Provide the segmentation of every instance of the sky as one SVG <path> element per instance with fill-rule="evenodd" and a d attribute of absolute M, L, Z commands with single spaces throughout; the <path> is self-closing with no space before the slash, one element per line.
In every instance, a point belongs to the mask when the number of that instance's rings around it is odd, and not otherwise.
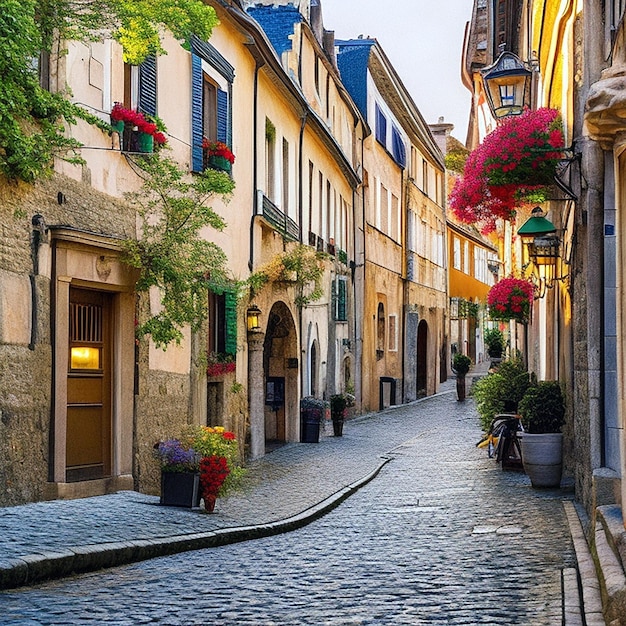
<path fill-rule="evenodd" d="M 377 39 L 427 123 L 437 123 L 442 115 L 445 121 L 454 125 L 453 136 L 464 143 L 466 138 L 471 96 L 470 92 L 461 84 L 461 59 L 465 28 L 472 15 L 473 0 L 354 0 L 322 0 L 322 13 L 325 29 L 335 31 L 335 39 L 353 39 L 361 35 Z"/>

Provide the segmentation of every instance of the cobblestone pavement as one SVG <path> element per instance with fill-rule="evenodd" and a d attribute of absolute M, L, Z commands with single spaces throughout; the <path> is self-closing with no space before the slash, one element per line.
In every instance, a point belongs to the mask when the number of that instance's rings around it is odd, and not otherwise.
<path fill-rule="evenodd" d="M 295 532 L 216 548 L 185 553 L 13 591 L 0 592 L 0 624 L 165 624 L 268 625 L 487 624 L 537 626 L 561 623 L 561 569 L 576 565 L 562 502 L 571 496 L 566 490 L 534 491 L 525 475 L 503 471 L 474 445 L 480 434 L 472 402 L 457 403 L 453 392 L 347 423 L 344 438 L 323 438 L 321 443 L 286 446 L 252 467 L 254 487 L 246 495 L 219 502 L 217 515 L 154 506 L 158 499 L 131 493 L 80 501 L 39 504 L 0 510 L 1 551 L 12 556 L 105 541 L 202 531 L 210 528 L 266 522 L 296 513 L 370 472 L 385 451 L 391 459 L 375 478 L 332 512 Z M 59 520 L 46 518 L 59 514 L 59 507 L 67 513 Z"/>

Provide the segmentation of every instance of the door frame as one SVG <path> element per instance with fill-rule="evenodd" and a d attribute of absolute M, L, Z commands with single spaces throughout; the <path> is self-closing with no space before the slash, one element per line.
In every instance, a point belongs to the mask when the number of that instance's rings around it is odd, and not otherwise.
<path fill-rule="evenodd" d="M 52 282 L 51 286 L 52 308 L 53 389 L 50 469 L 45 497 L 49 499 L 81 497 L 110 493 L 123 489 L 134 489 L 132 470 L 135 342 L 134 337 L 135 303 L 134 291 L 135 275 L 120 259 L 121 246 L 118 239 L 62 227 L 50 227 L 51 243 Z M 113 294 L 111 305 L 111 463 L 110 477 L 67 484 L 66 477 L 67 394 L 70 286 L 109 292 Z"/>

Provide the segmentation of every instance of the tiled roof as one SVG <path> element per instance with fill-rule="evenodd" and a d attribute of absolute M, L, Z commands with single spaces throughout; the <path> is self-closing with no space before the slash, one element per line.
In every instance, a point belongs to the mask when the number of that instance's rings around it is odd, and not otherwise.
<path fill-rule="evenodd" d="M 338 50 L 337 62 L 343 83 L 364 117 L 367 118 L 367 71 L 371 47 L 375 44 L 375 40 L 371 39 L 358 39 L 360 40 L 337 41 L 335 43 Z"/>
<path fill-rule="evenodd" d="M 299 11 L 293 6 L 289 5 L 287 6 L 255 6 L 247 8 L 247 13 L 259 23 L 279 56 L 286 51 L 291 50 L 293 41 L 289 38 L 294 34 L 294 25 L 302 21 L 303 17 Z"/>

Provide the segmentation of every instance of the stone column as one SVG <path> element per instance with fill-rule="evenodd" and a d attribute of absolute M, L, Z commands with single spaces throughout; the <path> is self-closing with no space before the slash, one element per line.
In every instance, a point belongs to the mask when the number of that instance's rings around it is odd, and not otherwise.
<path fill-rule="evenodd" d="M 263 356 L 265 333 L 257 331 L 249 331 L 247 336 L 248 340 L 248 382 L 250 429 L 251 440 L 250 447 L 250 458 L 255 459 L 265 455 L 265 420 Z"/>

